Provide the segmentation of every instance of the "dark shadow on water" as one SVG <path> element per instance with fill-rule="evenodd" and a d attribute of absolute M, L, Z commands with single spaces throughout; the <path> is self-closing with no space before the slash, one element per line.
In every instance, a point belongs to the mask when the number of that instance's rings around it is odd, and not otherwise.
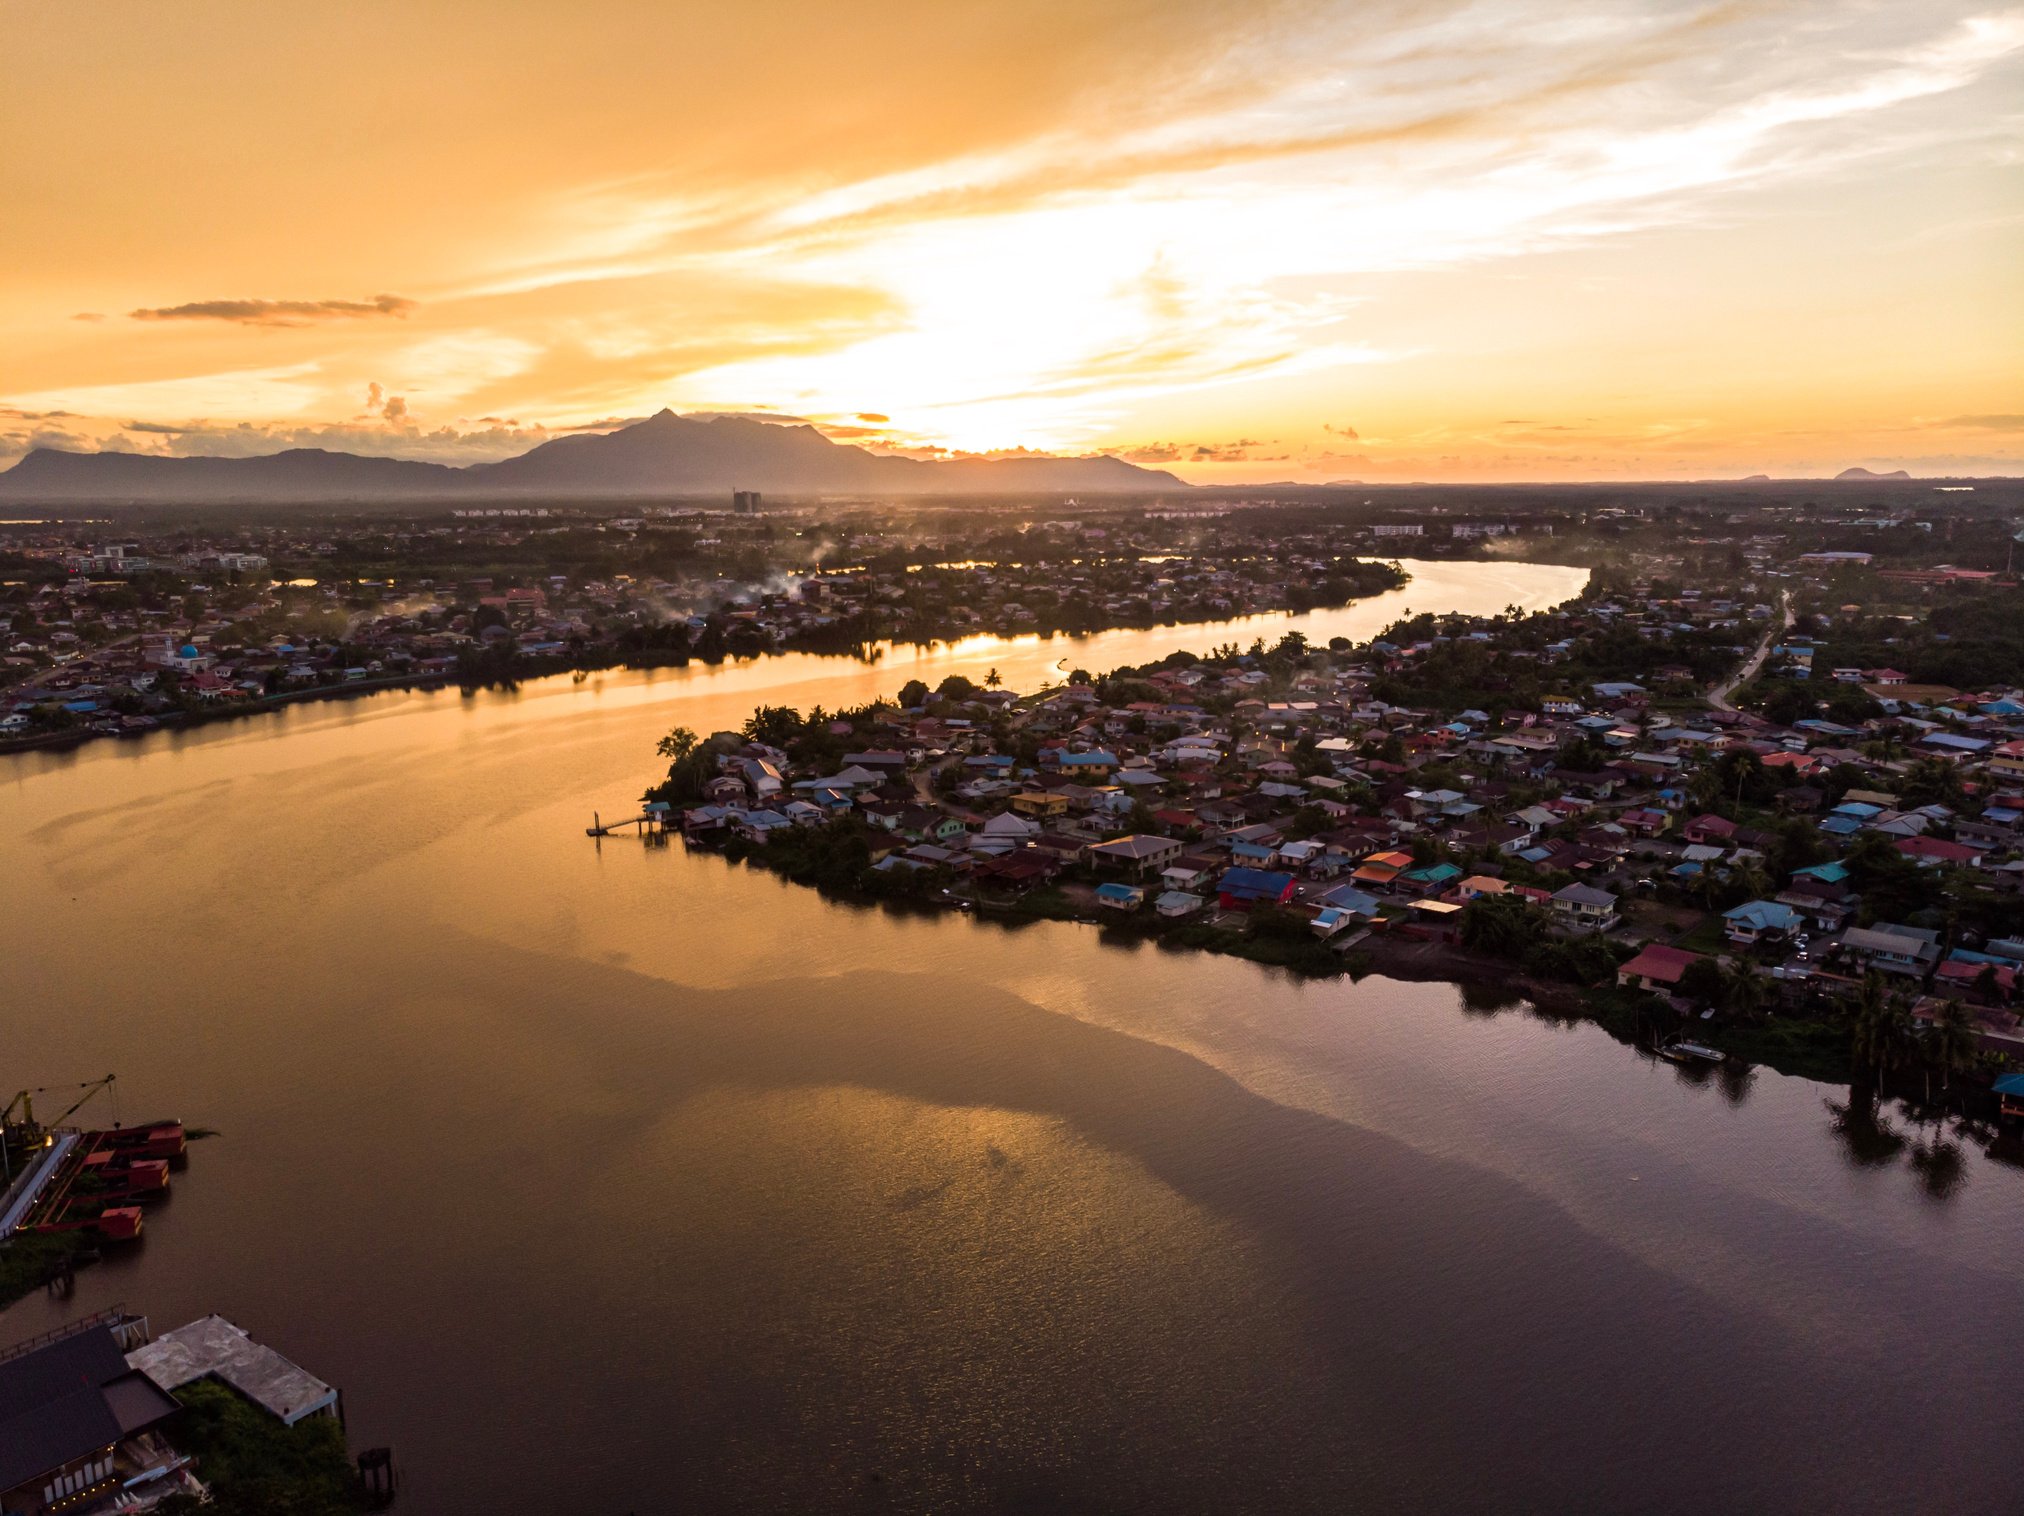
<path fill-rule="evenodd" d="M 1908 1154 L 1911 1167 L 1918 1178 L 1921 1189 L 1930 1199 L 1948 1201 L 1966 1182 L 1968 1177 L 1963 1146 L 1936 1131 L 1929 1138 L 1913 1143 Z"/>
<path fill-rule="evenodd" d="M 1525 1006 L 1529 1002 L 1524 994 L 1510 985 L 1482 980 L 1466 980 L 1459 984 L 1462 1009 L 1471 1013 L 1494 1015 Z"/>
<path fill-rule="evenodd" d="M 1984 1149 L 1986 1156 L 1994 1162 L 2024 1170 L 2024 1128 L 1998 1132 Z"/>
<path fill-rule="evenodd" d="M 1838 1103 L 1830 1099 L 1823 1102 L 1831 1117 L 1830 1127 L 1840 1146 L 1845 1159 L 1856 1168 L 1880 1168 L 1895 1162 L 1908 1144 L 1904 1135 L 1882 1115 L 1875 1093 L 1872 1089 L 1852 1088 L 1845 1102 Z"/>
<path fill-rule="evenodd" d="M 1734 1057 L 1717 1067 L 1717 1082 L 1726 1101 L 1732 1106 L 1740 1107 L 1746 1102 L 1756 1083 L 1757 1067 Z"/>
<path fill-rule="evenodd" d="M 1919 1491 L 1945 1484 L 1977 1510 L 2013 1471 L 1991 1466 L 1989 1446 L 2024 1445 L 2024 1408 L 1973 1383 L 1985 1364 L 1962 1342 L 1959 1373 L 1923 1377 L 1915 1396 L 1879 1390 L 1894 1343 L 1956 1343 L 1963 1312 L 2024 1317 L 2016 1282 L 1967 1274 L 1878 1235 L 1872 1247 L 1802 1209 L 1682 1174 L 1678 1222 L 1718 1218 L 1768 1271 L 1834 1250 L 1834 1303 L 1856 1300 L 1888 1330 L 1855 1334 L 1824 1360 L 1822 1344 L 1744 1289 L 1702 1288 L 1487 1166 L 1431 1155 L 1353 1121 L 1273 1100 L 1181 1049 L 1047 1009 L 959 972 L 851 972 L 702 990 L 584 960 L 545 955 L 429 925 L 385 925 L 386 940 L 346 962 L 345 1035 L 363 1068 L 394 1067 L 437 1027 L 472 1080 L 438 1116 L 434 1088 L 401 1095 L 414 1129 L 390 1133 L 383 1119 L 346 1138 L 362 1165 L 361 1190 L 391 1237 L 430 1225 L 467 1250 L 463 1270 L 432 1271 L 412 1351 L 428 1375 L 460 1348 L 494 1402 L 466 1453 L 462 1439 L 429 1442 L 443 1473 L 468 1481 L 445 1513 L 500 1509 L 585 1509 L 571 1499 L 581 1475 L 498 1435 L 562 1409 L 581 1465 L 601 1464 L 622 1498 L 600 1509 L 852 1509 L 873 1468 L 885 1475 L 878 1509 L 1506 1512 L 1921 1509 Z M 891 1250 L 844 1246 L 834 1268 L 787 1273 L 768 1255 L 804 1221 L 794 1187 L 770 1184 L 805 1135 L 840 1142 L 856 1130 L 783 1106 L 778 1146 L 748 1171 L 700 1097 L 712 1091 L 884 1091 L 931 1108 L 1036 1114 L 1129 1161 L 1128 1193 L 1189 1204 L 1178 1243 L 1136 1265 L 1130 1208 L 1110 1204 L 1041 1143 L 1028 1156 L 981 1115 L 966 1145 L 922 1136 L 928 1160 L 872 1187 L 862 1229 L 905 1245 L 881 1273 L 852 1272 Z M 1191 1319 L 1139 1320 L 1128 1308 L 1090 1338 L 1058 1290 L 1083 1248 L 1131 1296 L 1130 1266 L 1173 1274 L 1238 1262 L 1257 1294 L 1223 1292 L 1202 1303 L 1260 1362 L 1182 1344 Z M 1003 1329 L 950 1315 L 936 1281 L 1009 1258 L 1030 1299 Z M 498 1357 L 436 1322 L 437 1303 L 479 1297 L 501 1308 Z M 736 1355 L 782 1344 L 777 1315 L 816 1348 L 810 1379 L 774 1376 Z M 1077 1366 L 1107 1352 L 1168 1376 L 1125 1404 Z M 890 1342 L 890 1362 L 828 1361 L 818 1349 L 838 1323 L 841 1337 Z M 744 1240 L 697 1250 L 718 1260 L 700 1273 L 664 1264 L 713 1230 Z M 524 1162 L 501 1167 L 491 1123 L 501 1094 Z M 694 1213 L 660 1214 L 657 1181 L 681 1179 L 673 1190 L 712 1198 Z M 684 1456 L 638 1466 L 678 1408 Z M 981 1494 L 941 1501 L 914 1494 L 925 1469 Z M 1129 996 L 1142 978 L 1127 958 L 1091 992 Z M 1047 1362 L 1046 1401 L 998 1396 Z M 397 1291 L 395 1271 L 379 1268 L 359 1291 Z M 957 1361 L 973 1339 L 1006 1357 Z M 721 1170 L 724 1180 L 686 1190 L 686 1175 Z M 798 943 L 778 941 L 780 963 L 798 969 Z M 764 1453 L 763 1469 L 733 1456 L 742 1442 Z"/>

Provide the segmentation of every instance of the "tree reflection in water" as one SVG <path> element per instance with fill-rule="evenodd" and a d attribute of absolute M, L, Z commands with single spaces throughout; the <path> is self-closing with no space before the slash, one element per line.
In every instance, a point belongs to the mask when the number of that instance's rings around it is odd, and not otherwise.
<path fill-rule="evenodd" d="M 1933 1131 L 1929 1137 L 1913 1144 L 1908 1158 L 1924 1192 L 1933 1199 L 1945 1200 L 1951 1197 L 1968 1178 L 1963 1147 L 1948 1137 L 1942 1125 Z"/>
<path fill-rule="evenodd" d="M 1910 1135 L 1884 1115 L 1874 1087 L 1852 1087 L 1845 1103 L 1823 1102 L 1831 1117 L 1830 1127 L 1840 1142 L 1846 1161 L 1858 1168 L 1884 1168 L 1904 1157 L 1924 1195 L 1944 1202 L 1957 1193 L 1970 1177 L 1965 1145 L 1970 1142 L 1997 1158 L 2002 1136 L 1987 1124 L 1969 1117 L 1950 1119 L 1946 1113 L 1899 1101 L 1898 1114 L 1916 1124 L 1916 1135 Z"/>
<path fill-rule="evenodd" d="M 1723 1096 L 1731 1106 L 1742 1106 L 1756 1083 L 1756 1066 L 1739 1059 L 1732 1057 L 1717 1067 L 1717 1079 Z"/>
<path fill-rule="evenodd" d="M 1832 1116 L 1831 1129 L 1840 1141 L 1846 1159 L 1857 1168 L 1882 1167 L 1894 1162 L 1907 1145 L 1907 1139 L 1881 1115 L 1874 1088 L 1851 1087 L 1845 1104 L 1828 1100 L 1823 1103 Z"/>
<path fill-rule="evenodd" d="M 1459 984 L 1462 1006 L 1467 1012 L 1492 1015 L 1515 1008 L 1526 1003 L 1527 998 L 1522 991 L 1509 984 L 1492 980 L 1464 979 Z"/>

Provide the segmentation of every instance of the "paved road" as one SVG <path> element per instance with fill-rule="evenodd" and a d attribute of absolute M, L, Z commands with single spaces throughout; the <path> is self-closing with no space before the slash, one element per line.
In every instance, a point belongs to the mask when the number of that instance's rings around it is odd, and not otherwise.
<path fill-rule="evenodd" d="M 1727 681 L 1711 690 L 1708 696 L 1709 703 L 1718 710 L 1734 713 L 1736 708 L 1729 699 L 1733 692 L 1754 677 L 1764 663 L 1783 632 L 1789 629 L 1796 619 L 1796 611 L 1791 607 L 1789 597 L 1781 597 L 1782 618 L 1767 630 L 1759 646 L 1738 672 Z"/>

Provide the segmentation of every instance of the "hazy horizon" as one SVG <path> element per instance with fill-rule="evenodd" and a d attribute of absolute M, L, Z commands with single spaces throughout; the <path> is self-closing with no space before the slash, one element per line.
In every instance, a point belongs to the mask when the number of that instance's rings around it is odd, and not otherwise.
<path fill-rule="evenodd" d="M 1217 490 L 1276 488 L 1373 490 L 1451 487 L 1457 489 L 1536 488 L 1541 485 L 1641 487 L 1692 484 L 1755 484 L 1778 485 L 1819 482 L 1846 482 L 1852 474 L 1858 483 L 1973 481 L 1993 484 L 2024 478 L 2018 473 L 1934 474 L 1867 470 L 1858 465 L 1830 474 L 1777 476 L 1766 474 L 1662 477 L 1568 477 L 1554 480 L 1502 479 L 1307 479 L 1280 478 L 1183 480 L 1184 487 Z M 286 451 L 337 452 L 345 456 L 379 456 L 423 462 L 489 475 L 491 471 L 477 466 L 503 459 L 435 458 L 422 451 L 350 452 L 316 443 L 308 448 L 279 447 L 257 453 L 186 451 L 173 454 L 143 453 L 124 448 L 96 449 L 140 457 L 210 458 L 231 461 L 270 457 Z M 919 454 L 929 462 L 985 461 L 1026 458 L 1080 459 L 1114 457 L 1115 453 L 1053 454 L 1019 448 L 972 453 L 952 450 Z M 748 413 L 694 412 L 681 418 L 707 421 L 733 419 L 788 426 L 823 428 L 806 418 Z M 1173 470 L 1143 463 L 1140 468 L 1156 469 L 1136 491 L 1124 484 L 1109 488 L 1107 492 L 1143 493 L 1161 488 L 1159 477 L 1179 478 Z M 710 492 L 672 483 L 664 492 L 670 499 Z M 590 495 L 597 498 L 634 498 L 636 490 L 621 490 L 617 495 L 594 487 Z M 952 481 L 943 492 L 954 495 L 979 492 Z M 114 497 L 58 494 L 47 498 L 79 500 Z M 499 498 L 526 491 L 524 487 L 507 486 L 496 492 Z M 2 482 L 21 458 L 0 463 Z M 488 497 L 481 483 L 470 486 L 472 499 Z M 773 491 L 791 496 L 808 491 L 775 485 Z M 33 485 L 26 487 L 25 500 L 42 499 Z M 616 430 L 650 418 L 628 418 Z M 1029 493 L 1033 485 L 1005 487 Z M 580 432 L 559 432 L 555 436 L 588 435 Z M 834 438 L 837 446 L 852 445 Z M 529 450 L 541 444 L 531 440 Z"/>
<path fill-rule="evenodd" d="M 169 8 L 113 0 L 88 8 L 0 9 L 8 58 L 0 233 L 0 469 L 37 446 L 240 457 L 302 446 L 469 465 L 667 409 L 804 418 L 834 440 L 915 456 L 1109 453 L 1204 485 L 1816 479 L 1853 467 L 1953 478 L 2024 473 L 2024 212 L 2015 147 L 2024 79 L 2024 9 L 1941 0 L 1917 7 L 1767 0 L 1550 6 L 1539 0 L 992 5 L 898 4 L 868 15 L 797 3 L 438 6 L 297 11 L 210 0 Z"/>

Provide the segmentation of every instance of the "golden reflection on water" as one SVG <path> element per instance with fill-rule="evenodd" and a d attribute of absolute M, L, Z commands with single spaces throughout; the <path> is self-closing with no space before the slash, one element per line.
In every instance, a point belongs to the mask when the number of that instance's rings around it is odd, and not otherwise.
<path fill-rule="evenodd" d="M 1224 1407 L 1311 1396 L 1321 1376 L 1271 1275 L 1238 1228 L 1183 1199 L 1130 1159 L 1091 1144 L 1058 1119 L 985 1107 L 950 1108 L 850 1086 L 783 1090 L 710 1089 L 636 1135 L 588 1197 L 599 1230 L 649 1252 L 655 1292 L 718 1301 L 722 1319 L 669 1325 L 701 1379 L 764 1380 L 805 1413 L 780 1423 L 724 1417 L 724 1453 L 741 1481 L 763 1482 L 799 1461 L 793 1450 L 828 1438 L 853 1448 L 851 1468 L 797 1496 L 821 1505 L 845 1496 L 868 1469 L 905 1473 L 915 1498 L 959 1502 L 1018 1466 L 1027 1478 L 1068 1482 L 1110 1438 L 1166 1439 L 1157 1456 L 1179 1460 L 1240 1452 L 1243 1440 L 1200 1437 Z M 730 1323 L 768 1322 L 760 1334 Z"/>

